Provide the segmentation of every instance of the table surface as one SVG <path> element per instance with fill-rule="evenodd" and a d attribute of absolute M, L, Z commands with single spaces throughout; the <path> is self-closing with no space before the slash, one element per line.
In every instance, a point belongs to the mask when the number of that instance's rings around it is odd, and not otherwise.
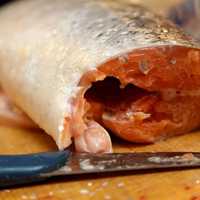
<path fill-rule="evenodd" d="M 41 184 L 28 186 L 21 188 L 16 188 L 0 191 L 0 200 L 30 200 L 34 199 L 39 200 L 119 200 L 196 200 L 200 199 L 200 172 L 199 168 L 194 170 L 177 171 L 169 172 L 164 172 L 145 174 L 128 174 L 106 175 L 98 174 L 94 175 L 60 178 L 50 182 Z M 57 149 L 52 139 L 44 133 L 39 131 L 34 131 L 5 127 L 0 126 L 0 139 L 1 143 L 0 150 L 1 154 L 7 154 L 28 153 L 55 150 Z M 196 132 L 173 138 L 151 145 L 135 145 L 115 139 L 113 140 L 115 152 L 131 152 L 162 151 L 200 151 L 200 132 Z"/>

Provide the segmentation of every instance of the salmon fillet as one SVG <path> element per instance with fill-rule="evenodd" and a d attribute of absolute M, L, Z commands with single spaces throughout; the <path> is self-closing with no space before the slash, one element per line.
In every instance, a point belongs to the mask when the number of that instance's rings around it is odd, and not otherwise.
<path fill-rule="evenodd" d="M 200 120 L 200 116 L 197 111 L 200 107 L 199 101 L 200 99 L 200 93 L 198 80 L 199 74 L 199 50 L 193 49 L 188 49 L 178 46 L 169 47 L 165 46 L 161 47 L 156 47 L 139 50 L 127 54 L 124 60 L 120 57 L 100 66 L 100 67 L 97 69 L 108 76 L 102 81 L 94 82 L 91 88 L 85 93 L 85 97 L 89 105 L 89 108 L 85 116 L 87 118 L 93 118 L 106 128 L 116 134 L 120 137 L 129 141 L 140 143 L 151 143 L 161 139 L 188 132 L 199 126 Z"/>

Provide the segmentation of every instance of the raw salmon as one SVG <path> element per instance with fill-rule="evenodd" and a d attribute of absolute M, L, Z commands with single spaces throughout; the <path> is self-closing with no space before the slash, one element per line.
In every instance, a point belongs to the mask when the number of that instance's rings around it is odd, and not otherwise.
<path fill-rule="evenodd" d="M 112 147 L 109 133 L 113 133 L 126 140 L 139 143 L 150 143 L 176 135 L 186 133 L 199 127 L 200 123 L 200 51 L 199 46 L 173 24 L 143 7 L 120 0 L 30 0 L 28 1 L 18 1 L 2 8 L 0 12 L 0 82 L 4 90 L 18 107 L 22 109 L 32 120 L 53 137 L 60 150 L 68 147 L 73 140 L 77 151 L 84 152 L 112 152 Z"/>

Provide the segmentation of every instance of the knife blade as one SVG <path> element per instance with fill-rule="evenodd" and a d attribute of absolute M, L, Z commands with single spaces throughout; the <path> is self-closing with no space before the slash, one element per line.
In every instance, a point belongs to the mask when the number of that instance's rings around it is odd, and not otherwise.
<path fill-rule="evenodd" d="M 200 153 L 194 152 L 163 152 L 133 153 L 121 153 L 101 154 L 97 154 L 75 153 L 74 153 L 67 150 L 59 152 L 48 152 L 35 154 L 21 155 L 0 155 L 0 187 L 6 187 L 16 185 L 29 183 L 42 181 L 46 180 L 51 177 L 59 176 L 63 176 L 81 174 L 101 173 L 123 171 L 128 171 L 137 172 L 142 170 L 148 173 L 148 170 L 161 169 L 170 170 L 174 169 L 189 168 L 195 168 L 200 167 Z"/>

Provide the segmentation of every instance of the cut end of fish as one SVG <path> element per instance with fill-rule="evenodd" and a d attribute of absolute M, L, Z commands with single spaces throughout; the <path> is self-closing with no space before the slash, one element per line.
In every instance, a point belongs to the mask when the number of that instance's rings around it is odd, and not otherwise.
<path fill-rule="evenodd" d="M 197 49 L 188 48 L 177 46 L 160 46 L 136 50 L 128 54 L 117 57 L 103 64 L 95 71 L 91 71 L 85 74 L 80 81 L 80 85 L 83 89 L 76 98 L 73 105 L 73 116 L 71 122 L 71 130 L 73 134 L 76 149 L 81 152 L 85 152 L 102 153 L 111 151 L 111 144 L 110 137 L 107 131 L 111 132 L 126 140 L 138 143 L 151 143 L 156 141 L 162 139 L 187 132 L 197 127 L 200 122 L 200 116 L 197 114 L 200 109 L 199 103 L 200 97 L 197 92 L 200 85 L 198 80 L 200 72 L 199 67 L 200 51 Z M 199 73 L 194 72 L 194 67 Z"/>

